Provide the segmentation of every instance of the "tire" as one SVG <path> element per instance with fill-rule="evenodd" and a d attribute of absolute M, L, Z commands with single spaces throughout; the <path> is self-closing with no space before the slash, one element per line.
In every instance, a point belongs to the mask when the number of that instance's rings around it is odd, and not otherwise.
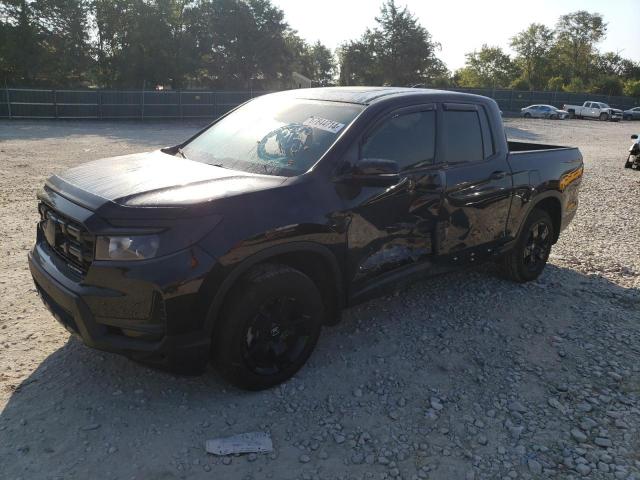
<path fill-rule="evenodd" d="M 607 121 L 609 119 L 609 115 L 608 114 L 603 112 L 603 113 L 600 114 L 599 119 L 601 121 Z"/>
<path fill-rule="evenodd" d="M 523 117 L 526 118 L 531 118 L 532 116 L 531 114 L 527 112 L 528 113 L 524 113 Z"/>
<path fill-rule="evenodd" d="M 630 159 L 631 159 L 631 155 L 629 155 L 629 156 L 625 163 L 624 168 L 632 168 L 633 164 Z"/>
<path fill-rule="evenodd" d="M 527 218 L 514 248 L 502 258 L 502 270 L 506 277 L 518 283 L 523 283 L 534 280 L 542 273 L 549 257 L 555 232 L 552 220 L 548 213 L 539 209 L 534 209 Z"/>
<path fill-rule="evenodd" d="M 212 357 L 217 368 L 224 378 L 237 387 L 254 391 L 269 388 L 288 380 L 302 367 L 311 354 L 319 337 L 324 316 L 324 309 L 321 295 L 313 281 L 303 273 L 287 266 L 274 264 L 264 264 L 255 267 L 242 277 L 231 293 L 223 308 L 221 322 L 214 332 Z"/>
<path fill-rule="evenodd" d="M 559 117 L 555 114 L 552 114 L 550 117 L 550 119 L 555 120 L 559 119 L 557 118 Z"/>

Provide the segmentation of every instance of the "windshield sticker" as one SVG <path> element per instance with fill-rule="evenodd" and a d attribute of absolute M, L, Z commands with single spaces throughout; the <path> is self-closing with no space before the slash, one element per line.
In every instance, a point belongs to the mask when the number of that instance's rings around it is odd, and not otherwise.
<path fill-rule="evenodd" d="M 311 116 L 303 122 L 303 125 L 337 134 L 345 125 L 341 123 L 320 117 Z"/>

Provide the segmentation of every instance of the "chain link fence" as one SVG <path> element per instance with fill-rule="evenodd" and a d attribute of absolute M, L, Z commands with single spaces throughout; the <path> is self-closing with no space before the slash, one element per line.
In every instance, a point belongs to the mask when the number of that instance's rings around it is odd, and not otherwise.
<path fill-rule="evenodd" d="M 221 92 L 209 91 L 125 91 L 103 90 L 49 90 L 8 88 L 0 91 L 0 118 L 82 119 L 175 119 L 216 118 L 249 99 L 268 92 L 254 91 L 225 91 Z"/>
<path fill-rule="evenodd" d="M 534 104 L 549 104 L 557 107 L 561 107 L 566 104 L 577 105 L 581 105 L 586 101 L 593 101 L 606 103 L 613 108 L 618 108 L 623 110 L 635 107 L 640 105 L 640 98 L 636 97 L 600 95 L 596 94 L 580 93 L 570 93 L 562 91 L 522 91 L 507 89 L 452 89 L 457 91 L 487 96 L 494 99 L 502 110 L 506 112 L 519 112 L 521 108 Z"/>
<path fill-rule="evenodd" d="M 0 91 L 0 118 L 84 119 L 175 119 L 216 118 L 245 101 L 269 92 L 259 91 L 149 91 L 81 90 L 52 90 L 5 88 Z M 549 104 L 560 107 L 564 104 L 581 104 L 586 100 L 606 103 L 613 107 L 624 109 L 640 106 L 640 98 L 542 91 L 521 91 L 505 89 L 451 89 L 457 91 L 487 96 L 496 100 L 502 110 L 506 112 L 517 112 L 523 107 L 533 104 Z"/>

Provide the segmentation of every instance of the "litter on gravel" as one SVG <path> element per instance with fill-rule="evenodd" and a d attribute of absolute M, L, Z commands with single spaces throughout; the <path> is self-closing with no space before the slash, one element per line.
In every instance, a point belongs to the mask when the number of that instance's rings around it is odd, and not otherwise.
<path fill-rule="evenodd" d="M 211 439 L 206 441 L 206 452 L 212 454 L 222 456 L 235 454 L 256 453 L 269 453 L 273 451 L 273 446 L 271 438 L 269 434 L 264 432 L 251 432 L 223 438 Z"/>

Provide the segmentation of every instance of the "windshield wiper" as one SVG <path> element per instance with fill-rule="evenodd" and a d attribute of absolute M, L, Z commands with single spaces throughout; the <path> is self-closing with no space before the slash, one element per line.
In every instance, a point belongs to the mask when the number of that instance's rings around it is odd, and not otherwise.
<path fill-rule="evenodd" d="M 188 158 L 180 146 L 179 148 L 178 146 L 177 150 L 177 154 L 178 152 L 184 159 L 188 159 Z"/>

